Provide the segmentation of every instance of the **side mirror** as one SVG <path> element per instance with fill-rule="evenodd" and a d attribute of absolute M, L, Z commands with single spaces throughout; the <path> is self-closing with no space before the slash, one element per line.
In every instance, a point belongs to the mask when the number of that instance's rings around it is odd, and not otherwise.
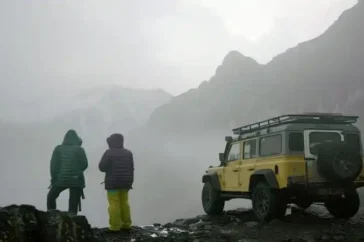
<path fill-rule="evenodd" d="M 220 162 L 224 162 L 224 157 L 225 159 L 224 153 L 219 153 L 219 158 Z"/>

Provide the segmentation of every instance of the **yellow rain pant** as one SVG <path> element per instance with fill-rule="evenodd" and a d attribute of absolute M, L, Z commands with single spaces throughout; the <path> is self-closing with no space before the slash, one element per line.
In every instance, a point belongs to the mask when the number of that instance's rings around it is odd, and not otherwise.
<path fill-rule="evenodd" d="M 109 205 L 108 211 L 109 213 L 109 222 L 110 226 L 109 229 L 115 231 L 122 229 L 130 229 L 132 224 L 130 212 L 130 208 L 128 200 L 128 190 L 118 189 L 116 190 L 109 190 L 108 189 L 107 194 Z"/>

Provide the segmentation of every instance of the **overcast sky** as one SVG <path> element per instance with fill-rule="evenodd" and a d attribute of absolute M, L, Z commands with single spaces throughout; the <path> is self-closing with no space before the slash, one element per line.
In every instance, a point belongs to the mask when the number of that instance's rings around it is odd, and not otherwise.
<path fill-rule="evenodd" d="M 263 63 L 268 62 L 272 57 L 301 42 L 315 37 L 322 33 L 338 18 L 342 11 L 353 6 L 358 0 L 193 0 L 81 0 L 77 1 L 69 0 L 1 0 L 0 8 L 0 95 L 7 100 L 32 97 L 41 93 L 54 91 L 72 87 L 86 87 L 115 83 L 128 87 L 143 88 L 161 88 L 173 94 L 179 94 L 197 86 L 212 76 L 226 54 L 234 49 Z"/>

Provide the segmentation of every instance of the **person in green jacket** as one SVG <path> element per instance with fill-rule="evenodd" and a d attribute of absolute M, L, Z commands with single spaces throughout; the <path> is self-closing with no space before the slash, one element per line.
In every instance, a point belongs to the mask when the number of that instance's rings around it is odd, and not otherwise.
<path fill-rule="evenodd" d="M 85 187 L 84 171 L 88 168 L 88 160 L 84 149 L 82 146 L 82 141 L 75 130 L 70 129 L 65 135 L 62 144 L 55 147 L 53 151 L 50 164 L 51 182 L 50 190 L 47 196 L 47 210 L 56 209 L 56 200 L 64 190 L 69 189 L 69 213 L 77 214 L 81 196 L 83 196 L 83 190 Z"/>

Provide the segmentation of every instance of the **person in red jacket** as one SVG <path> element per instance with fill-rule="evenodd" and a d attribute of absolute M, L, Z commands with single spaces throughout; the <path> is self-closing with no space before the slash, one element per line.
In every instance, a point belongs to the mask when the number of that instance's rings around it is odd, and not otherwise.
<path fill-rule="evenodd" d="M 134 161 L 132 152 L 125 148 L 124 147 L 124 138 L 122 134 L 116 133 L 107 138 L 109 149 L 105 151 L 99 164 L 99 169 L 101 172 L 105 172 L 105 188 L 107 191 L 107 196 L 109 204 L 108 212 L 109 214 L 109 232 L 130 231 L 131 225 L 132 224 L 129 204 L 128 199 L 128 193 L 131 188 L 134 181 Z"/>

